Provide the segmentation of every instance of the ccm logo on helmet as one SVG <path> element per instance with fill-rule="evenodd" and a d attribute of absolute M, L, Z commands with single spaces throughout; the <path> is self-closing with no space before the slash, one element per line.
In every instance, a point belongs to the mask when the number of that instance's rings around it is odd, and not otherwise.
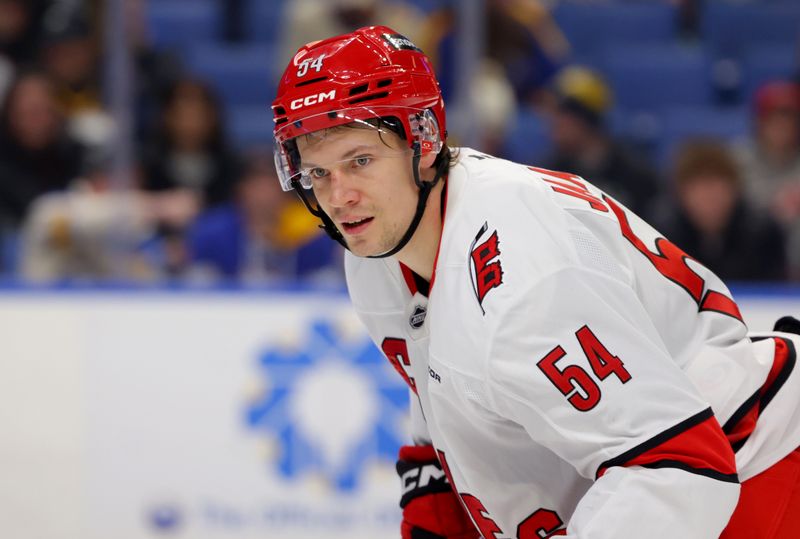
<path fill-rule="evenodd" d="M 290 102 L 290 109 L 295 110 L 303 107 L 325 102 L 323 101 L 334 100 L 336 93 L 336 89 L 330 91 L 295 99 Z"/>

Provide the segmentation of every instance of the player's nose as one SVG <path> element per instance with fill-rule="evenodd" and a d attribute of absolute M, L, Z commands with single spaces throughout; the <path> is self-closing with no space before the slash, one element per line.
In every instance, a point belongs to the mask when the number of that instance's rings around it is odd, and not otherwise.
<path fill-rule="evenodd" d="M 342 207 L 349 206 L 358 201 L 360 194 L 358 190 L 354 179 L 339 170 L 331 172 L 330 195 L 330 204 L 335 207 Z"/>

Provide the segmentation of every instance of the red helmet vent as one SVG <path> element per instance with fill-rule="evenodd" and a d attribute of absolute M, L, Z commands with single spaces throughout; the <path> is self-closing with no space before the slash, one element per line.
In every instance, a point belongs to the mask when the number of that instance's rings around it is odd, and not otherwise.
<path fill-rule="evenodd" d="M 388 97 L 389 93 L 385 91 L 384 92 L 380 92 L 367 95 L 350 100 L 349 104 L 353 105 L 358 103 L 362 103 L 368 101 Z"/>
<path fill-rule="evenodd" d="M 320 77 L 314 78 L 295 84 L 295 87 L 301 87 L 320 82 L 327 80 L 329 78 L 326 76 L 322 76 Z"/>
<path fill-rule="evenodd" d="M 366 92 L 368 90 L 369 86 L 368 84 L 363 84 L 358 86 L 357 86 L 350 89 L 348 95 L 351 96 Z"/>
<path fill-rule="evenodd" d="M 392 79 L 384 79 L 377 82 L 376 87 L 380 88 L 388 86 L 392 83 Z"/>

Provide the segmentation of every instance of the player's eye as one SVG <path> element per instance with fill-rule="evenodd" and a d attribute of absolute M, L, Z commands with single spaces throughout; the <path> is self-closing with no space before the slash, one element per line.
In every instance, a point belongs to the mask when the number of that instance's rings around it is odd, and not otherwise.
<path fill-rule="evenodd" d="M 321 179 L 327 176 L 329 172 L 325 169 L 320 167 L 313 167 L 308 172 L 309 176 L 313 179 Z"/>
<path fill-rule="evenodd" d="M 371 162 L 371 157 L 367 156 L 360 156 L 353 159 L 353 164 L 357 167 L 363 167 L 367 165 Z"/>

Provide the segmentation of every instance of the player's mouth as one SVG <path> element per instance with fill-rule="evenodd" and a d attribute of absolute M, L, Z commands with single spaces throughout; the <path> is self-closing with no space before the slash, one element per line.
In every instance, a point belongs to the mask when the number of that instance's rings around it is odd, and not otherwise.
<path fill-rule="evenodd" d="M 349 235 L 355 235 L 360 233 L 364 231 L 374 219 L 373 217 L 366 217 L 364 218 L 351 220 L 349 221 L 341 221 L 343 231 Z"/>

